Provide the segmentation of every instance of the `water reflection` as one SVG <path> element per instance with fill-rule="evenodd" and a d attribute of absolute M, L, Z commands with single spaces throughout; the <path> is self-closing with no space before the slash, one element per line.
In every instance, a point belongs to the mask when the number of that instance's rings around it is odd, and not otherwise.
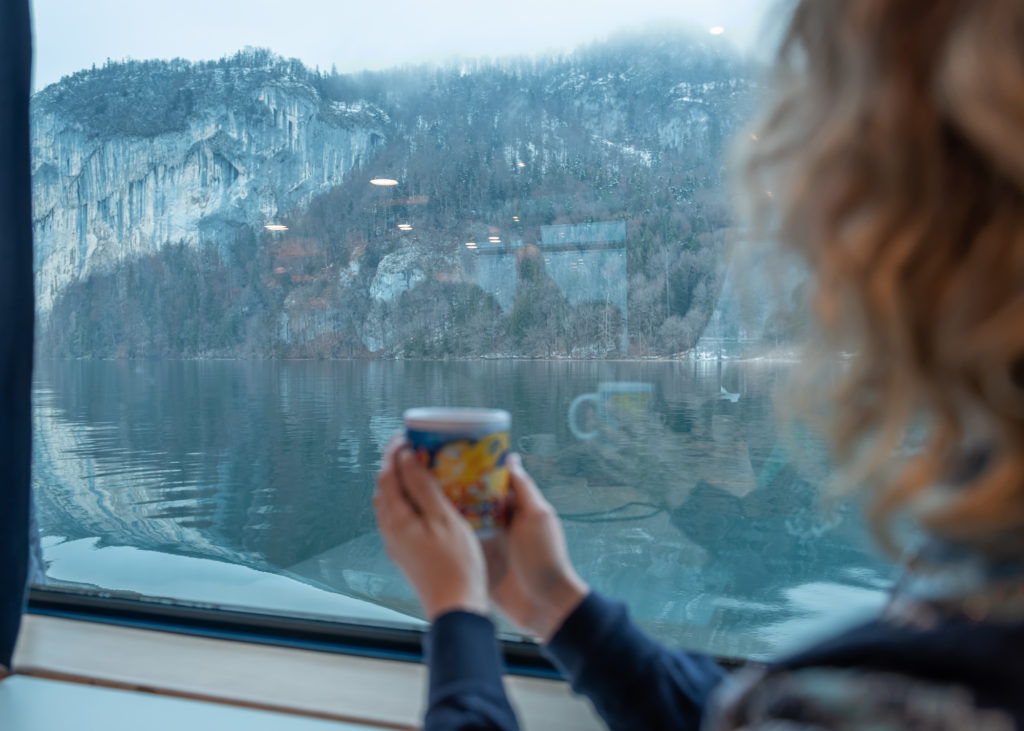
<path fill-rule="evenodd" d="M 801 636 L 827 606 L 876 605 L 889 569 L 869 551 L 856 510 L 847 506 L 826 516 L 817 509 L 814 498 L 829 469 L 821 445 L 809 434 L 778 428 L 772 390 L 789 366 L 760 363 L 637 363 L 499 361 L 471 362 L 77 362 L 42 363 L 37 376 L 35 482 L 49 561 L 57 559 L 50 576 L 123 590 L 133 584 L 132 574 L 113 579 L 108 560 L 102 573 L 76 579 L 55 569 L 70 560 L 66 546 L 116 547 L 224 562 L 277 574 L 414 615 L 418 610 L 413 596 L 386 558 L 374 528 L 370 497 L 381 452 L 405 408 L 427 404 L 502 407 L 513 413 L 513 439 L 546 495 L 565 517 L 572 555 L 587 580 L 608 593 L 628 599 L 641 622 L 672 641 L 721 654 L 762 656 L 790 637 Z M 575 430 L 569 419 L 570 406 L 586 393 L 594 396 L 577 408 Z M 251 590 L 238 601 L 270 606 Z M 135 590 L 153 591 L 152 575 Z"/>

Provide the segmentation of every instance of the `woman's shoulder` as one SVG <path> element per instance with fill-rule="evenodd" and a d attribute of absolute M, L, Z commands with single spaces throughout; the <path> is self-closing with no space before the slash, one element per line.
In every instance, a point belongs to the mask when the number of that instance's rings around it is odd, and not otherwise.
<path fill-rule="evenodd" d="M 846 730 L 850 731 L 914 729 L 922 731 L 1016 731 L 1020 719 L 1009 709 L 983 706 L 971 687 L 955 683 L 942 683 L 898 673 L 858 668 L 807 667 L 798 669 L 770 670 L 742 673 L 721 690 L 703 728 L 709 731 L 752 731 L 759 729 L 794 731 Z"/>
<path fill-rule="evenodd" d="M 740 672 L 717 693 L 707 727 L 716 731 L 765 728 L 806 729 L 944 729 L 1024 730 L 1024 561 L 989 561 L 948 546 L 931 545 L 922 554 L 926 561 L 907 574 L 898 584 L 882 616 L 756 671 Z"/>

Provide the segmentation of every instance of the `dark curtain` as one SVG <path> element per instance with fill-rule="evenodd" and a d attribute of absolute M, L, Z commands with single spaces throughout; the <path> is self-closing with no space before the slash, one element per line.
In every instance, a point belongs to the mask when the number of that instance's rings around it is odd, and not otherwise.
<path fill-rule="evenodd" d="M 28 0 L 0 0 L 0 665 L 9 668 L 23 607 L 29 562 L 29 520 L 31 444 L 30 401 L 34 315 L 29 128 L 31 37 Z"/>

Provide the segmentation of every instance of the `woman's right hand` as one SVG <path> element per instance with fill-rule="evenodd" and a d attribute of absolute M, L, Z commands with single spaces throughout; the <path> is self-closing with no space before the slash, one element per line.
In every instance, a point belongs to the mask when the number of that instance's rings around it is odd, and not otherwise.
<path fill-rule="evenodd" d="M 570 561 L 561 524 L 553 508 L 544 498 L 531 478 L 524 470 L 519 455 L 511 455 L 509 459 L 512 506 L 511 522 L 505 534 L 485 549 L 492 567 L 490 592 L 493 601 L 513 623 L 547 643 L 569 615 L 588 594 L 589 589 L 575 571 Z M 498 572 L 492 569 L 497 566 L 503 567 Z"/>

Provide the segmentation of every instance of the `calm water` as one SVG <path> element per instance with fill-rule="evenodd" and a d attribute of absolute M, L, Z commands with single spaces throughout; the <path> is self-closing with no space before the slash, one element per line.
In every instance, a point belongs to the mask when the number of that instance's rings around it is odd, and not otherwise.
<path fill-rule="evenodd" d="M 382 449 L 407 407 L 429 404 L 499 406 L 513 412 L 513 442 L 523 450 L 527 467 L 564 517 L 572 555 L 585 578 L 599 589 L 627 600 L 641 623 L 671 642 L 720 654 L 760 657 L 811 637 L 849 610 L 877 607 L 892 572 L 869 548 L 857 510 L 848 505 L 826 513 L 817 509 L 817 488 L 830 472 L 821 445 L 806 432 L 780 426 L 772 394 L 791 366 L 761 363 L 431 362 L 94 362 L 41 362 L 37 372 L 34 479 L 51 582 L 215 603 L 383 621 L 419 616 L 415 598 L 387 560 L 375 531 L 370 499 Z M 575 398 L 623 382 L 650 384 L 648 405 L 614 420 L 596 397 L 580 404 L 577 428 L 597 436 L 580 440 L 569 427 L 568 412 Z"/>

